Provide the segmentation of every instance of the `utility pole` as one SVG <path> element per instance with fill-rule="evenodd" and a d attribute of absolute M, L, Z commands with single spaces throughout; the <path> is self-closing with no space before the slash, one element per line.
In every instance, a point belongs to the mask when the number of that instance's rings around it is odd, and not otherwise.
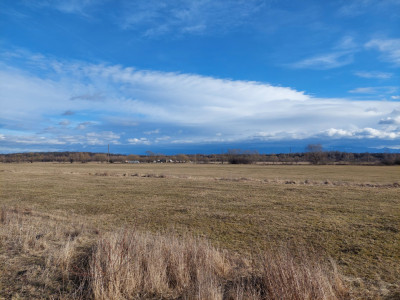
<path fill-rule="evenodd" d="M 107 156 L 108 160 L 107 158 L 108 164 L 110 161 L 110 149 L 109 151 L 110 148 L 108 143 L 108 152 Z"/>

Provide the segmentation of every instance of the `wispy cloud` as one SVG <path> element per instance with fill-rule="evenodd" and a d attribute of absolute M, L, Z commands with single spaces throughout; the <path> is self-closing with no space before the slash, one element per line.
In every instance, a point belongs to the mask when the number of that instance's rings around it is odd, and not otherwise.
<path fill-rule="evenodd" d="M 69 14 L 73 14 L 90 19 L 97 20 L 102 19 L 108 21 L 110 26 L 115 25 L 123 30 L 136 32 L 143 37 L 157 37 L 167 35 L 171 38 L 190 34 L 191 35 L 216 34 L 225 32 L 228 30 L 233 30 L 245 24 L 251 23 L 256 15 L 263 9 L 269 9 L 271 5 L 267 2 L 260 0 L 242 1 L 244 0 L 203 0 L 195 1 L 189 0 L 167 1 L 150 0 L 144 1 L 121 1 L 99 0 L 39 0 L 37 1 L 24 1 L 25 5 L 37 10 L 45 8 L 56 10 L 63 13 Z M 110 12 L 110 5 L 112 9 Z"/>
<path fill-rule="evenodd" d="M 369 13 L 373 13 L 380 12 L 395 14 L 396 9 L 400 8 L 400 1 L 396 0 L 388 0 L 384 1 L 376 0 L 358 0 L 356 1 L 344 1 L 345 4 L 339 7 L 337 14 L 341 16 L 348 17 L 353 17 Z"/>
<path fill-rule="evenodd" d="M 360 87 L 349 90 L 349 93 L 362 94 L 392 94 L 398 91 L 399 88 L 395 86 L 379 86 L 377 87 Z"/>
<path fill-rule="evenodd" d="M 61 120 L 63 121 L 59 122 L 59 125 L 63 126 L 67 126 L 70 125 L 71 122 L 68 120 Z"/>
<path fill-rule="evenodd" d="M 369 127 L 361 129 L 356 129 L 348 130 L 331 128 L 321 133 L 322 135 L 326 135 L 330 137 L 339 138 L 348 138 L 365 139 L 363 138 L 372 139 L 388 139 L 392 140 L 400 137 L 400 132 L 397 130 L 384 130 L 373 128 L 367 128 Z M 382 124 L 389 124 L 387 123 L 379 123 Z"/>
<path fill-rule="evenodd" d="M 400 117 L 388 117 L 381 119 L 379 122 L 379 124 L 396 125 L 400 125 Z"/>
<path fill-rule="evenodd" d="M 63 114 L 62 112 L 62 116 L 71 116 L 75 114 L 76 113 L 70 110 L 65 111 Z"/>
<path fill-rule="evenodd" d="M 302 139 L 314 137 L 336 138 L 340 137 L 390 139 L 398 136 L 395 130 L 387 123 L 396 117 L 392 113 L 399 109 L 397 101 L 354 101 L 349 99 L 315 98 L 289 87 L 274 86 L 267 83 L 224 79 L 191 74 L 162 72 L 136 69 L 117 65 L 91 64 L 74 61 L 56 61 L 43 57 L 43 65 L 48 66 L 46 72 L 37 74 L 24 68 L 5 67 L 0 70 L 0 101 L 5 104 L 0 112 L 0 122 L 8 124 L 8 131 L 0 131 L 4 140 L 13 148 L 19 143 L 66 145 L 105 145 L 109 143 L 125 145 L 141 145 L 218 142 L 230 142 L 250 140 L 263 140 Z M 100 92 L 108 96 L 94 105 L 90 98 Z M 365 109 L 373 106 L 373 111 Z"/>
<path fill-rule="evenodd" d="M 400 109 L 394 109 L 389 115 L 379 121 L 379 124 L 384 125 L 400 125 Z M 399 131 L 400 131 L 400 128 L 395 128 Z"/>
<path fill-rule="evenodd" d="M 352 36 L 347 35 L 347 36 L 342 37 L 342 38 L 334 48 L 340 50 L 355 50 L 358 48 L 358 44 L 357 44 Z"/>
<path fill-rule="evenodd" d="M 399 68 L 400 64 L 400 39 L 375 39 L 371 40 L 364 45 L 368 48 L 371 48 L 379 50 L 382 54 L 382 58 L 387 61 L 392 63 Z"/>
<path fill-rule="evenodd" d="M 354 75 L 355 75 L 362 78 L 375 79 L 388 79 L 392 78 L 393 74 L 393 73 L 384 72 L 374 71 L 359 71 L 354 73 Z"/>
<path fill-rule="evenodd" d="M 45 7 L 54 9 L 64 13 L 77 14 L 83 16 L 89 16 L 87 10 L 92 7 L 100 4 L 105 1 L 99 0 L 58 0 L 54 1 L 50 0 L 41 0 L 37 1 L 25 1 L 25 4 L 39 9 Z"/>
<path fill-rule="evenodd" d="M 120 144 L 120 135 L 115 133 L 111 131 L 105 131 L 101 132 L 90 132 L 85 135 L 85 138 L 84 143 L 86 143 L 89 145 L 105 145 L 109 143 L 116 144 Z"/>
<path fill-rule="evenodd" d="M 147 138 L 143 138 L 144 137 L 140 138 L 131 138 L 127 139 L 128 143 L 134 145 L 149 145 L 151 144 L 149 140 Z"/>
<path fill-rule="evenodd" d="M 206 30 L 218 31 L 222 31 L 228 28 L 234 28 L 249 20 L 250 17 L 264 6 L 263 1 L 222 1 L 218 0 L 214 1 L 207 0 L 195 1 L 186 0 L 178 1 L 161 2 L 154 0 L 148 1 L 132 1 L 124 5 L 124 12 L 118 16 L 118 23 L 123 29 L 130 30 L 139 30 L 143 32 L 145 36 L 155 36 L 169 34 L 172 32 L 180 34 L 203 34 Z"/>
<path fill-rule="evenodd" d="M 83 122 L 82 122 L 77 125 L 76 129 L 80 130 L 84 130 L 87 129 L 88 126 L 95 125 L 95 122 L 87 121 Z"/>
<path fill-rule="evenodd" d="M 157 134 L 160 133 L 160 129 L 154 129 L 156 130 L 145 131 L 144 134 L 149 135 L 153 134 Z"/>
<path fill-rule="evenodd" d="M 331 51 L 327 53 L 320 54 L 312 56 L 291 64 L 289 66 L 293 68 L 308 69 L 315 69 L 326 70 L 341 67 L 350 64 L 354 61 L 354 55 L 357 51 L 358 47 L 352 36 L 345 36 L 340 40 L 339 40 L 335 46 L 333 46 Z"/>
<path fill-rule="evenodd" d="M 85 94 L 71 97 L 70 100 L 79 100 L 96 101 L 102 101 L 104 100 L 104 96 L 99 92 L 92 94 Z"/>
<path fill-rule="evenodd" d="M 290 66 L 294 68 L 299 68 L 303 69 L 306 68 L 315 69 L 319 69 L 323 70 L 336 68 L 344 66 L 349 64 L 353 62 L 353 54 L 346 51 L 344 52 L 337 52 L 329 53 L 318 55 L 308 58 L 302 60 L 292 64 Z"/>
<path fill-rule="evenodd" d="M 400 145 L 382 145 L 380 146 L 372 147 L 370 148 L 379 149 L 385 149 L 400 150 Z"/>

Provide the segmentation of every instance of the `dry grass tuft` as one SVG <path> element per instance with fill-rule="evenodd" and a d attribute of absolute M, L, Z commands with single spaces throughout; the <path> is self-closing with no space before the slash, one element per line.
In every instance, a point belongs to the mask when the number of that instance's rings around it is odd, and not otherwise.
<path fill-rule="evenodd" d="M 175 234 L 154 234 L 132 230 L 122 230 L 106 233 L 99 239 L 97 231 L 92 229 L 77 216 L 64 217 L 44 214 L 28 209 L 11 209 L 3 207 L 0 212 L 1 277 L 0 285 L 8 287 L 0 291 L 0 297 L 34 299 L 32 298 L 99 299 L 224 299 L 228 300 L 251 299 L 349 299 L 348 291 L 333 263 L 328 264 L 302 252 L 293 253 L 288 250 L 264 253 L 250 263 L 244 258 L 214 247 L 207 240 L 186 236 L 180 237 Z"/>
<path fill-rule="evenodd" d="M 97 242 L 90 265 L 91 283 L 95 299 L 122 299 L 165 298 L 174 299 L 181 297 L 188 299 L 222 299 L 221 281 L 231 273 L 231 266 L 225 252 L 215 249 L 207 241 L 196 239 L 181 240 L 176 235 L 156 235 L 127 230 L 111 234 Z"/>
<path fill-rule="evenodd" d="M 265 294 L 265 298 L 271 299 L 348 299 L 348 291 L 338 273 L 334 262 L 332 260 L 331 265 L 325 264 L 317 258 L 313 258 L 304 252 L 297 253 L 297 257 L 284 250 L 278 253 L 266 253 L 263 259 L 263 267 L 261 275 L 260 293 Z"/>
<path fill-rule="evenodd" d="M 247 264 L 241 259 L 234 259 L 225 252 L 215 248 L 205 241 L 191 238 L 181 239 L 173 235 L 155 235 L 133 231 L 122 231 L 110 235 L 100 240 L 97 244 L 90 263 L 91 285 L 95 299 L 229 299 L 233 300 L 246 299 L 349 299 L 349 294 L 340 277 L 334 264 L 329 266 L 304 254 L 298 257 L 294 257 L 287 252 L 271 254 L 267 253 L 250 268 L 242 268 Z"/>
<path fill-rule="evenodd" d="M 18 297 L 30 299 L 37 298 L 61 297 L 66 296 L 77 298 L 83 281 L 74 273 L 81 266 L 80 258 L 82 254 L 79 250 L 81 246 L 88 244 L 94 233 L 76 219 L 72 221 L 64 217 L 42 214 L 31 210 L 15 208 L 2 207 L 0 213 L 0 258 L 2 262 L 0 266 L 0 275 L 1 284 L 8 287 L 0 291 L 0 295 L 9 298 Z"/>

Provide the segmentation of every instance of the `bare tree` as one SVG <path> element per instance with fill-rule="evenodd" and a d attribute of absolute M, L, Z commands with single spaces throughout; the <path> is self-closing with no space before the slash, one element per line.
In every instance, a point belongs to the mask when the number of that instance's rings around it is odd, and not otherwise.
<path fill-rule="evenodd" d="M 319 164 L 324 163 L 326 156 L 327 155 L 323 152 L 323 148 L 321 144 L 308 144 L 306 148 L 307 154 L 306 152 L 306 157 L 309 162 L 313 164 Z"/>

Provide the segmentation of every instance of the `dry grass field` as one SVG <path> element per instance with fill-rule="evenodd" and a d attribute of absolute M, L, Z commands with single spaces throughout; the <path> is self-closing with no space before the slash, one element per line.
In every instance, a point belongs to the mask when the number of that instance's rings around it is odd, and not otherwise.
<path fill-rule="evenodd" d="M 166 299 L 346 299 L 400 299 L 400 167 L 369 166 L 245 165 L 143 164 L 72 164 L 34 163 L 30 164 L 0 164 L 0 207 L 0 298 L 50 298 L 141 299 L 145 298 Z M 283 286 L 288 290 L 293 286 L 307 287 L 307 291 L 298 288 L 288 294 L 275 292 Z M 125 260 L 128 256 L 144 263 L 130 265 Z M 116 273 L 122 278 L 130 278 L 130 283 L 117 281 Z M 187 253 L 183 260 L 175 253 Z M 130 289 L 134 281 L 140 288 Z M 161 274 L 150 270 L 167 270 Z M 116 256 L 116 261 L 103 258 Z M 153 278 L 150 283 L 143 278 Z M 198 274 L 209 274 L 203 278 Z"/>

